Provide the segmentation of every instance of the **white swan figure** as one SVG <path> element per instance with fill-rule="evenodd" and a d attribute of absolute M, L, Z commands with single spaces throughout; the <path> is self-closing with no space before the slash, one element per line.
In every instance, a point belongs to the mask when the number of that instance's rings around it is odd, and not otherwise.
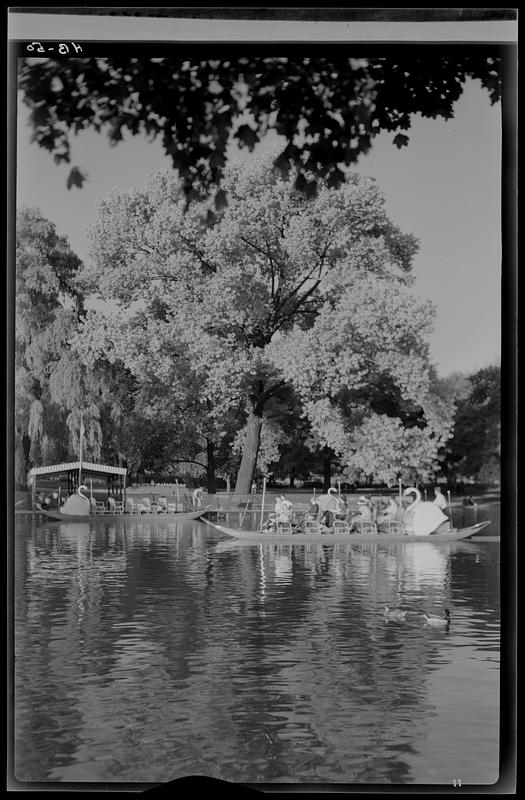
<path fill-rule="evenodd" d="M 409 505 L 404 514 L 403 521 L 407 535 L 429 535 L 434 532 L 439 528 L 442 530 L 450 530 L 450 520 L 438 507 L 435 503 L 428 501 L 421 502 L 421 494 L 418 489 L 414 487 L 410 487 L 404 491 L 404 495 L 415 494 L 415 501 Z M 446 528 L 444 523 L 447 523 Z"/>
<path fill-rule="evenodd" d="M 90 499 L 84 495 L 81 490 L 87 491 L 87 486 L 83 485 L 80 485 L 76 494 L 70 496 L 60 509 L 60 513 L 67 516 L 72 516 L 77 515 L 88 516 L 90 512 Z"/>
<path fill-rule="evenodd" d="M 319 508 L 320 512 L 323 513 L 328 510 L 329 511 L 336 511 L 337 507 L 337 491 L 334 487 L 330 487 L 327 493 L 317 497 L 317 501 Z"/>

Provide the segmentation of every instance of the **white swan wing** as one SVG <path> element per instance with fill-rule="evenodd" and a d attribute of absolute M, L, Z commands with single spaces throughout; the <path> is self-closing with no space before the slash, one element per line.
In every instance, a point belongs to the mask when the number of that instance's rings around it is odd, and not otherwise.
<path fill-rule="evenodd" d="M 428 501 L 420 504 L 415 508 L 412 523 L 413 531 L 415 535 L 429 535 L 433 532 L 444 522 L 449 518 L 432 502 Z"/>

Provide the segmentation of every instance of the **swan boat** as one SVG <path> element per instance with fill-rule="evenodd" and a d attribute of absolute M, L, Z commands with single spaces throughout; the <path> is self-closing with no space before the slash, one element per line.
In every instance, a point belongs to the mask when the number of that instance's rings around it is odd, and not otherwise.
<path fill-rule="evenodd" d="M 321 544 L 328 545 L 338 543 L 346 543 L 397 542 L 405 544 L 414 542 L 441 543 L 448 543 L 470 538 L 477 534 L 489 525 L 491 521 L 484 521 L 471 526 L 460 529 L 453 529 L 447 532 L 435 533 L 428 535 L 400 534 L 390 533 L 300 533 L 282 533 L 236 529 L 220 525 L 203 518 L 202 520 L 220 532 L 239 542 L 289 544 L 297 545 L 306 544 Z"/>
<path fill-rule="evenodd" d="M 82 522 L 98 520 L 137 519 L 156 519 L 161 518 L 168 521 L 197 519 L 209 510 L 209 506 L 189 512 L 175 512 L 165 513 L 156 511 L 137 513 L 107 510 L 102 513 L 93 513 L 91 501 L 82 491 L 88 488 L 82 483 L 76 493 L 71 495 L 61 507 L 56 509 L 44 509 L 40 503 L 35 503 L 36 512 L 53 521 L 74 522 Z"/>
<path fill-rule="evenodd" d="M 54 510 L 44 509 L 37 504 L 36 507 L 36 512 L 46 518 L 54 521 L 67 522 L 100 522 L 120 520 L 151 520 L 176 521 L 197 519 L 208 511 L 210 507 L 206 507 L 196 511 L 190 512 L 156 513 L 125 513 L 83 514 L 62 514 L 58 509 Z"/>

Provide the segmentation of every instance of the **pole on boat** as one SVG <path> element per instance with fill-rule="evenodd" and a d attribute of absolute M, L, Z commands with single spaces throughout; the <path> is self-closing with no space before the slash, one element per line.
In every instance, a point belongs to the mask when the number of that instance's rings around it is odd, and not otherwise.
<path fill-rule="evenodd" d="M 451 495 L 450 490 L 447 490 L 448 502 L 448 507 L 450 518 L 451 526 L 453 527 L 452 511 L 451 500 Z"/>
<path fill-rule="evenodd" d="M 83 447 L 84 426 L 83 421 L 83 413 L 84 412 L 80 411 L 80 422 L 79 445 L 79 488 L 82 484 L 82 469 Z"/>
<path fill-rule="evenodd" d="M 179 505 L 179 483 L 177 478 L 176 483 L 176 501 L 177 511 L 179 511 L 180 510 Z"/>
<path fill-rule="evenodd" d="M 263 482 L 262 496 L 261 507 L 261 517 L 260 521 L 259 532 L 261 532 L 263 527 L 264 509 L 265 504 L 266 482 L 266 477 L 264 477 Z"/>
<path fill-rule="evenodd" d="M 402 502 L 402 481 L 401 476 L 398 480 L 399 494 L 399 504 L 401 508 Z"/>
<path fill-rule="evenodd" d="M 239 527 L 242 526 L 248 507 L 249 506 L 251 501 L 250 498 L 247 501 L 240 520 Z"/>

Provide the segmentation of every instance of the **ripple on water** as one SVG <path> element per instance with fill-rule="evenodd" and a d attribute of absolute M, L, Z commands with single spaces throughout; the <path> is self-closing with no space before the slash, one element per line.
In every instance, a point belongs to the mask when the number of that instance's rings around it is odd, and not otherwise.
<path fill-rule="evenodd" d="M 16 775 L 26 780 L 166 781 L 196 772 L 238 782 L 351 783 L 440 783 L 477 763 L 476 782 L 488 782 L 497 768 L 499 656 L 498 547 L 487 543 L 465 549 L 363 545 L 290 547 L 274 545 L 215 550 L 219 537 L 193 521 L 172 530 L 167 525 L 135 524 L 78 533 L 71 524 L 63 535 L 59 526 L 19 528 L 16 541 Z M 424 628 L 422 610 L 440 613 L 449 606 L 452 619 L 449 631 Z M 406 622 L 384 622 L 384 605 L 408 609 Z"/>

